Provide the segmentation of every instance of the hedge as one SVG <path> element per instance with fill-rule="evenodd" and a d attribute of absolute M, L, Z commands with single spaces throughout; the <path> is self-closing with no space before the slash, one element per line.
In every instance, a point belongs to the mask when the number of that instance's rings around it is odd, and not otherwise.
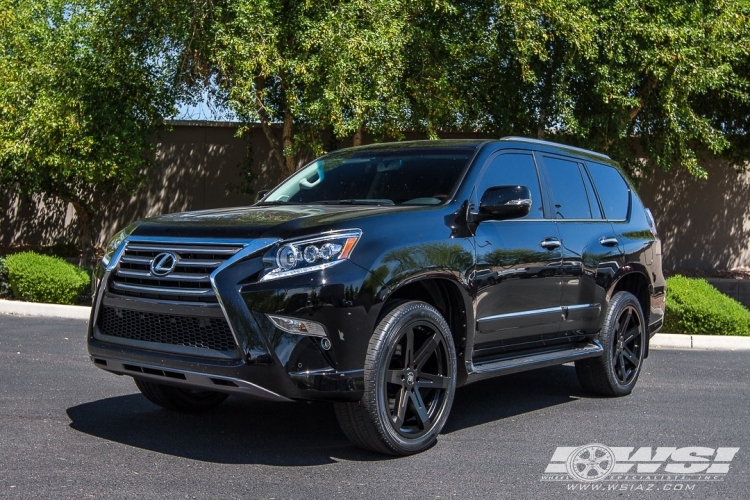
<path fill-rule="evenodd" d="M 90 280 L 89 275 L 86 271 L 82 270 L 60 258 L 38 254 L 33 252 L 23 252 L 5 257 L 5 259 L 10 285 L 15 298 L 22 301 L 62 304 L 74 304 L 86 287 Z"/>
<path fill-rule="evenodd" d="M 10 284 L 8 280 L 8 275 L 7 268 L 5 264 L 5 258 L 0 256 L 0 299 L 9 298 L 12 294 Z"/>
<path fill-rule="evenodd" d="M 667 279 L 666 313 L 663 331 L 670 333 L 726 335 L 735 335 L 750 336 L 750 311 L 738 302 L 724 295 L 703 279 L 692 279 L 678 275 Z"/>

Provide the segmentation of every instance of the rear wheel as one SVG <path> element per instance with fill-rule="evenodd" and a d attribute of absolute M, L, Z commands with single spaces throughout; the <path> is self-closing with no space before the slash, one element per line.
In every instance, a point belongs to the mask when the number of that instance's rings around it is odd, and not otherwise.
<path fill-rule="evenodd" d="M 228 396 L 227 394 L 211 391 L 204 391 L 185 389 L 146 381 L 138 379 L 134 379 L 136 385 L 140 391 L 148 400 L 157 405 L 169 410 L 181 412 L 196 412 L 205 411 L 213 409 L 223 402 Z"/>
<path fill-rule="evenodd" d="M 604 351 L 603 356 L 576 361 L 575 365 L 578 379 L 585 390 L 602 396 L 623 396 L 629 394 L 635 386 L 641 369 L 647 337 L 644 318 L 640 304 L 635 296 L 627 292 L 619 292 L 611 298 L 600 337 Z"/>
<path fill-rule="evenodd" d="M 357 403 L 335 403 L 336 416 L 345 435 L 358 446 L 377 452 L 395 455 L 406 455 L 420 452 L 432 445 L 445 424 L 452 405 L 456 382 L 456 353 L 450 330 L 444 319 L 435 308 L 425 303 L 413 301 L 399 304 L 384 317 L 375 330 L 369 345 L 365 366 L 365 388 L 363 398 Z"/>

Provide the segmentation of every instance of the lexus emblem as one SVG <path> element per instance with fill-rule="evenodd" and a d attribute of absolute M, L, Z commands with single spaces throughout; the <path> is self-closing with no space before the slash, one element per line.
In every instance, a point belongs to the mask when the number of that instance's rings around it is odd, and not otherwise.
<path fill-rule="evenodd" d="M 179 259 L 175 254 L 168 252 L 157 254 L 151 261 L 150 268 L 152 275 L 162 277 L 167 275 L 172 272 L 175 268 Z"/>

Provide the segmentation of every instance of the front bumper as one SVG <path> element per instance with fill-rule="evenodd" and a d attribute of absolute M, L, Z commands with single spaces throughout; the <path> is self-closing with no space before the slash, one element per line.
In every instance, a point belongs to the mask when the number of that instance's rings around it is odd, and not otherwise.
<path fill-rule="evenodd" d="M 332 368 L 294 372 L 288 372 L 279 365 L 253 365 L 240 360 L 232 362 L 221 362 L 164 353 L 153 352 L 119 346 L 89 338 L 88 347 L 91 360 L 99 368 L 118 375 L 125 375 L 158 383 L 196 390 L 210 390 L 253 399 L 282 402 L 297 400 L 320 401 L 357 401 L 361 399 L 363 387 L 363 371 L 339 372 Z"/>
<path fill-rule="evenodd" d="M 382 285 L 365 269 L 346 261 L 319 272 L 265 282 L 254 281 L 248 277 L 257 276 L 262 254 L 270 243 L 266 242 L 246 247 L 211 273 L 211 283 L 219 304 L 186 304 L 173 301 L 120 296 L 108 286 L 122 252 L 118 251 L 106 269 L 100 268 L 96 273 L 98 285 L 88 336 L 88 352 L 96 366 L 112 373 L 190 389 L 218 391 L 251 398 L 276 401 L 304 400 L 357 401 L 362 397 L 364 359 L 379 307 L 376 297 Z M 118 314 L 127 313 L 142 318 L 155 314 L 162 322 L 190 318 L 208 318 L 207 322 L 226 319 L 236 344 L 233 351 L 209 349 L 123 338 L 103 332 L 101 327 L 105 311 L 114 309 Z M 265 313 L 318 322 L 325 327 L 329 343 L 323 343 L 321 338 L 287 333 L 277 328 Z"/>

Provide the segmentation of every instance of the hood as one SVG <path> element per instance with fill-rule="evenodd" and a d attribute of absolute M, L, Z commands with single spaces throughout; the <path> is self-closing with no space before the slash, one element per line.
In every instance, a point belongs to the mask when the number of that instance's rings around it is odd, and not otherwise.
<path fill-rule="evenodd" d="M 434 210 L 436 206 L 396 206 L 342 205 L 290 205 L 288 206 L 253 206 L 188 212 L 169 214 L 143 220 L 132 235 L 141 236 L 192 238 L 249 239 L 265 237 L 291 238 L 328 230 L 357 227 L 356 221 L 375 216 L 392 215 L 425 210 Z"/>

